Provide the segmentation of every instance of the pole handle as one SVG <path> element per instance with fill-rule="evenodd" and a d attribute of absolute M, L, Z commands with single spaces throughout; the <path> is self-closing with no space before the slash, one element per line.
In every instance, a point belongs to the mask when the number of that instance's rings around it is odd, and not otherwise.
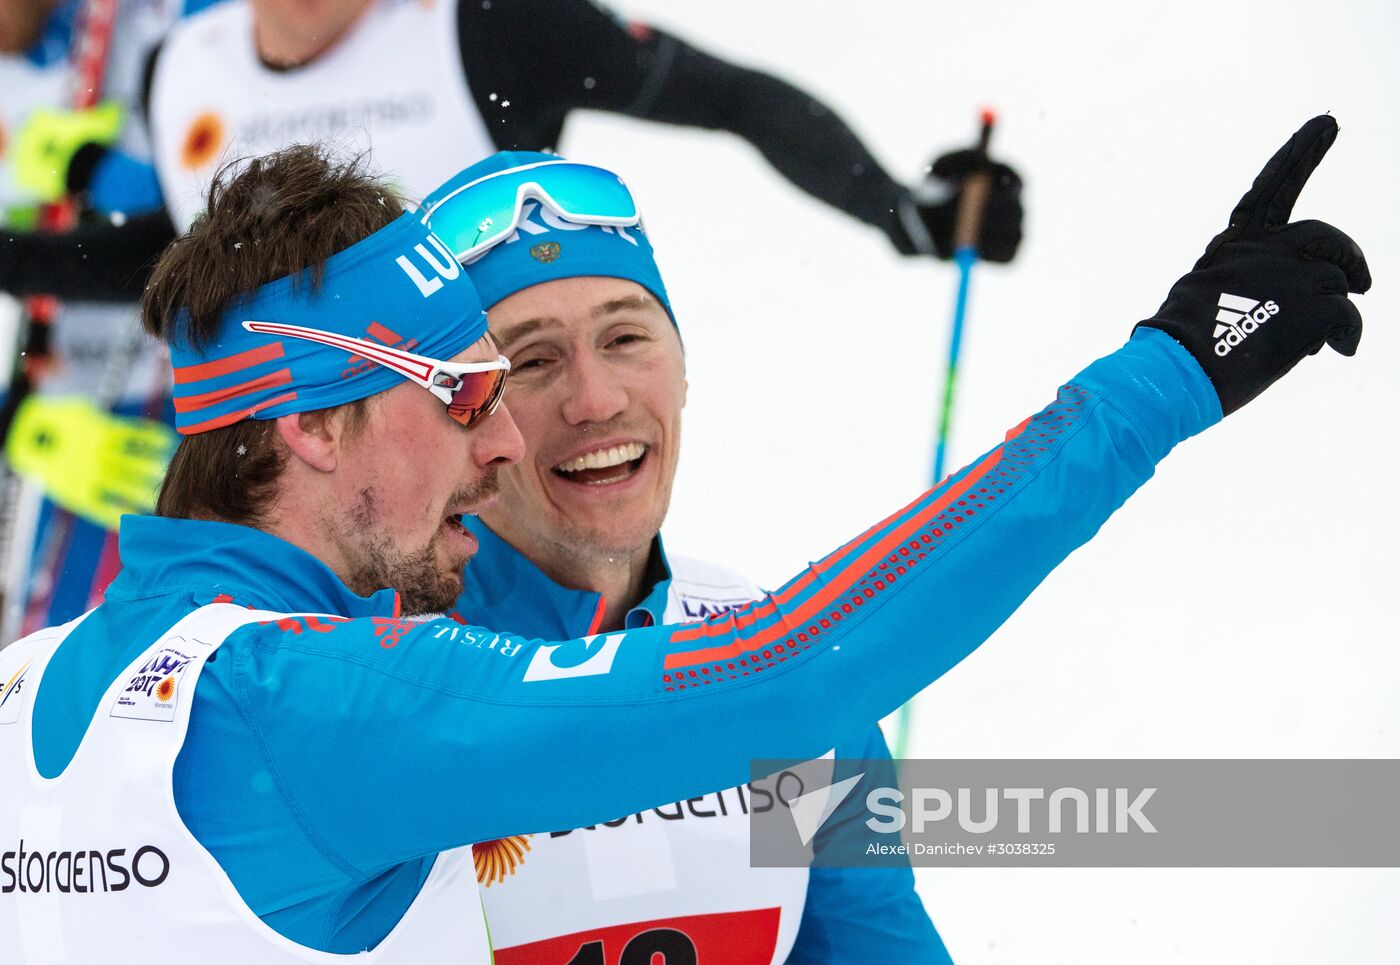
<path fill-rule="evenodd" d="M 979 241 L 985 210 L 991 191 L 991 173 L 982 171 L 969 176 L 964 182 L 955 218 L 952 240 L 955 251 L 965 248 L 976 249 Z"/>
<path fill-rule="evenodd" d="M 992 174 L 983 169 L 971 175 L 964 181 L 955 218 L 952 238 L 954 251 L 969 248 L 975 250 L 978 245 L 986 208 L 992 187 Z M 981 113 L 981 128 L 976 151 L 981 155 L 983 162 L 987 160 L 991 136 L 996 122 L 996 114 L 991 108 L 984 108 Z"/>

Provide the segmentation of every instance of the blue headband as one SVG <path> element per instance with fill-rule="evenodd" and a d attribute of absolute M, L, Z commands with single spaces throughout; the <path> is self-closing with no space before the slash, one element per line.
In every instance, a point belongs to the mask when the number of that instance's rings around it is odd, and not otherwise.
<path fill-rule="evenodd" d="M 532 200 L 524 207 L 520 224 L 508 238 L 465 266 L 486 308 L 525 288 L 551 280 L 587 276 L 614 277 L 634 281 L 652 293 L 674 321 L 674 314 L 649 241 L 641 228 L 584 225 L 568 222 L 546 206 Z M 541 161 L 558 160 L 554 155 L 532 152 L 499 152 L 465 169 L 423 201 L 425 209 L 432 206 L 434 199 L 458 186 L 494 173 Z"/>
<path fill-rule="evenodd" d="M 270 419 L 288 414 L 331 407 L 373 395 L 403 382 L 403 376 L 347 351 L 298 338 L 283 338 L 245 331 L 241 322 L 248 320 L 288 323 L 380 342 L 437 359 L 450 359 L 486 334 L 486 317 L 477 292 L 448 249 L 414 214 L 407 214 L 325 261 L 320 289 L 312 285 L 311 268 L 272 282 L 238 299 L 221 317 L 217 338 L 210 345 L 195 349 L 188 338 L 171 339 L 176 427 L 182 435 L 196 434 L 249 418 Z"/>

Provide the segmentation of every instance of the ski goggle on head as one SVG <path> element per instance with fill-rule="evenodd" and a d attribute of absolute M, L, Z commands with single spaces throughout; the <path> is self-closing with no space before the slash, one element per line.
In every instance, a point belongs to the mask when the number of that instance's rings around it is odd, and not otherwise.
<path fill-rule="evenodd" d="M 642 221 L 633 197 L 623 181 L 610 170 L 556 158 L 527 164 L 495 172 L 463 183 L 447 182 L 424 201 L 421 214 L 435 235 L 447 243 L 461 263 L 470 261 L 510 236 L 519 225 L 526 202 L 532 198 L 574 224 L 623 227 L 637 225 Z"/>
<path fill-rule="evenodd" d="M 241 324 L 250 332 L 308 340 L 350 352 L 391 370 L 427 389 L 445 404 L 450 417 L 465 427 L 471 427 L 495 411 L 501 401 L 510 364 L 509 359 L 502 355 L 493 361 L 473 362 L 450 362 L 430 358 L 359 338 L 291 324 L 248 320 Z"/>

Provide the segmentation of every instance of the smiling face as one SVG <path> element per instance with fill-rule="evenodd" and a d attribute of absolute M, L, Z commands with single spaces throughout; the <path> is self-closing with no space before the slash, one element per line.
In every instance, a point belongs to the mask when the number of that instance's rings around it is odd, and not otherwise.
<path fill-rule="evenodd" d="M 334 509 L 324 514 L 321 525 L 331 534 L 342 565 L 335 567 L 348 587 L 364 596 L 388 586 L 399 591 L 404 614 L 446 611 L 462 591 L 463 567 L 477 548 L 476 540 L 460 524 L 460 515 L 480 513 L 496 497 L 498 470 L 520 458 L 524 447 L 505 404 L 468 430 L 450 418 L 442 401 L 420 386 L 406 382 L 374 398 L 361 430 L 347 438 L 338 468 Z M 497 358 L 496 346 L 487 335 L 452 361 L 484 361 Z"/>
<path fill-rule="evenodd" d="M 526 443 L 523 461 L 500 471 L 500 502 L 480 515 L 493 530 L 555 577 L 598 563 L 644 558 L 667 512 L 679 453 L 681 414 L 687 389 L 681 343 L 667 313 L 645 288 L 630 281 L 603 276 L 554 280 L 519 291 L 490 308 L 490 326 L 513 365 L 505 396 Z"/>

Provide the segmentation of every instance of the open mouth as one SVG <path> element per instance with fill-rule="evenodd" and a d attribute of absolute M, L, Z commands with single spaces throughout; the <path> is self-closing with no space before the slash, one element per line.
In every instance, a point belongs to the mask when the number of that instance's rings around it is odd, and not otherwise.
<path fill-rule="evenodd" d="M 649 446 L 639 442 L 631 442 L 607 448 L 593 451 L 566 461 L 554 467 L 552 471 L 556 476 L 579 484 L 595 486 L 614 484 L 629 478 L 640 469 L 649 451 Z"/>
<path fill-rule="evenodd" d="M 477 517 L 482 510 L 495 501 L 494 494 L 489 500 L 473 505 L 465 509 L 448 515 L 444 519 L 444 525 L 448 530 L 466 537 L 475 541 L 475 537 L 470 530 L 466 527 L 464 522 L 467 517 Z"/>

